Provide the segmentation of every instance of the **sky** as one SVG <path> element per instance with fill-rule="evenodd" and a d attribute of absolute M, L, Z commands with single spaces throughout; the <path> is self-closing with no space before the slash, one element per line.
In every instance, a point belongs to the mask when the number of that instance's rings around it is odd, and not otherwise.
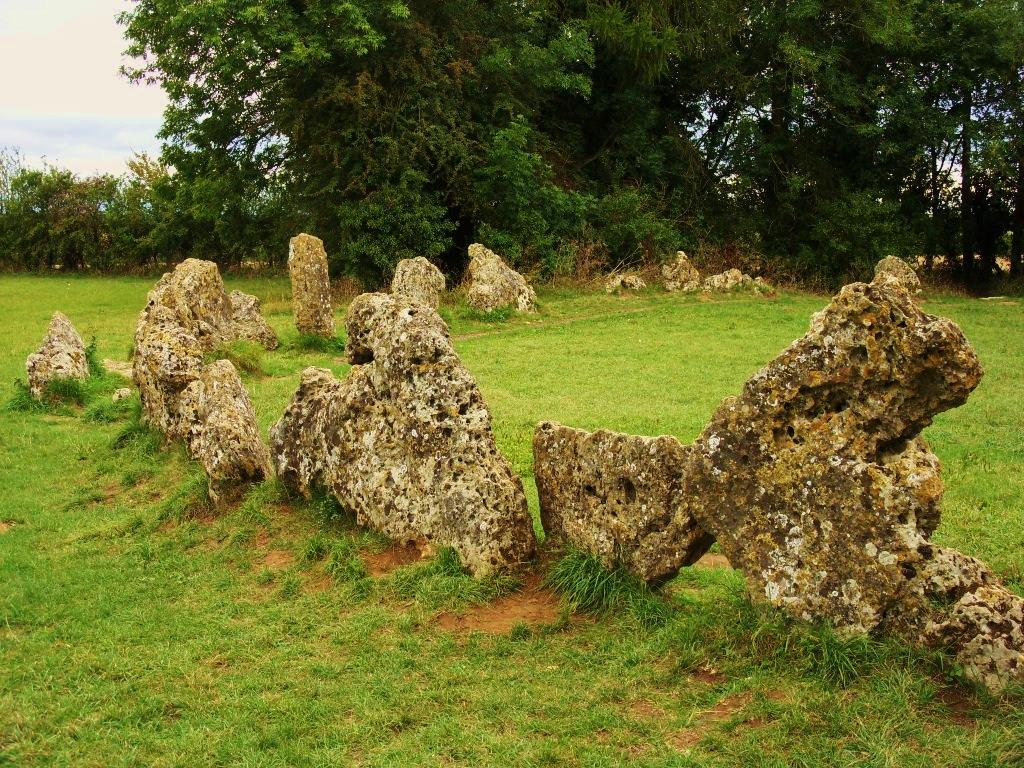
<path fill-rule="evenodd" d="M 155 137 L 166 100 L 160 88 L 153 85 L 134 85 L 118 73 L 126 43 L 115 16 L 132 5 L 131 0 L 0 0 L 0 147 L 19 148 L 29 166 L 40 166 L 45 161 L 84 175 L 97 172 L 122 173 L 132 152 L 159 153 L 159 143 Z"/>

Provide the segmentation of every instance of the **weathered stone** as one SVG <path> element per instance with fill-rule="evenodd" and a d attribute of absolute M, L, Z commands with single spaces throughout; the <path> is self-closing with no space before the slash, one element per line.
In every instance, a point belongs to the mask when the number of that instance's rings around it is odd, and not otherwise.
<path fill-rule="evenodd" d="M 248 484 L 262 480 L 271 475 L 268 448 L 262 443 L 252 402 L 231 361 L 221 359 L 204 366 L 199 376 L 184 389 L 179 400 L 179 417 L 190 453 L 201 463 L 209 479 L 209 494 L 214 501 L 223 501 L 235 495 Z"/>
<path fill-rule="evenodd" d="M 548 536 L 563 534 L 572 545 L 597 557 L 608 569 L 620 564 L 646 582 L 658 582 L 675 575 L 681 568 L 698 560 L 715 541 L 699 527 L 682 499 L 684 474 L 689 451 L 674 436 L 640 437 L 603 430 L 589 432 L 543 421 L 536 428 L 533 443 L 535 475 L 544 530 Z"/>
<path fill-rule="evenodd" d="M 511 306 L 522 312 L 531 312 L 536 310 L 536 294 L 523 276 L 508 266 L 499 256 L 479 243 L 468 246 L 470 261 L 468 268 L 467 291 L 467 301 L 469 305 L 481 311 L 490 311 L 501 308 Z"/>
<path fill-rule="evenodd" d="M 809 332 L 748 381 L 740 397 L 725 400 L 694 446 L 684 482 L 691 513 L 718 540 L 730 562 L 745 573 L 751 593 L 803 620 L 827 620 L 846 633 L 872 631 L 899 600 L 932 551 L 926 539 L 938 522 L 942 489 L 938 461 L 918 435 L 937 413 L 962 404 L 981 378 L 981 368 L 973 349 L 953 322 L 924 314 L 898 282 L 847 285 L 813 320 Z"/>
<path fill-rule="evenodd" d="M 878 283 L 884 280 L 894 280 L 903 284 L 907 291 L 913 295 L 919 293 L 921 289 L 921 282 L 913 267 L 905 261 L 897 257 L 889 256 L 882 259 L 877 263 L 874 274 L 874 282 Z"/>
<path fill-rule="evenodd" d="M 692 264 L 684 251 L 678 251 L 674 262 L 663 265 L 662 274 L 666 291 L 674 292 L 690 292 L 698 290 L 701 286 L 701 274 Z"/>
<path fill-rule="evenodd" d="M 115 389 L 111 397 L 112 402 L 116 403 L 127 398 L 131 397 L 133 391 L 129 388 L 125 387 L 123 388 Z"/>
<path fill-rule="evenodd" d="M 399 540 L 427 539 L 433 546 L 452 546 L 472 572 L 480 576 L 531 558 L 536 543 L 521 482 L 495 444 L 489 411 L 471 375 L 456 355 L 446 325 L 433 309 L 405 298 L 381 294 L 365 294 L 352 301 L 346 320 L 348 357 L 353 366 L 346 379 L 337 381 L 329 370 L 309 368 L 302 373 L 300 385 L 282 418 L 271 429 L 271 456 L 278 475 L 287 485 L 307 494 L 317 487 L 328 488 L 359 522 Z"/>
<path fill-rule="evenodd" d="M 327 256 L 322 239 L 306 234 L 300 234 L 290 239 L 288 263 L 291 282 L 293 307 L 297 329 L 301 334 L 333 338 L 335 334 Z"/>
<path fill-rule="evenodd" d="M 233 334 L 235 338 L 256 342 L 268 350 L 275 350 L 278 346 L 278 340 L 276 334 L 262 315 L 260 301 L 257 297 L 234 289 L 230 294 L 229 299 L 232 309 Z"/>
<path fill-rule="evenodd" d="M 390 289 L 394 295 L 406 297 L 435 309 L 439 306 L 441 296 L 445 289 L 445 279 L 441 271 L 424 257 L 418 257 L 414 259 L 404 259 L 397 265 Z"/>
<path fill-rule="evenodd" d="M 210 497 L 219 498 L 230 485 L 264 477 L 268 463 L 265 448 L 257 449 L 249 437 L 259 433 L 252 407 L 232 365 L 222 366 L 223 360 L 205 366 L 203 358 L 223 343 L 238 339 L 240 330 L 215 263 L 190 258 L 162 277 L 149 295 L 135 331 L 132 378 L 139 390 L 145 421 L 172 439 L 185 439 L 192 454 L 199 459 L 210 476 Z"/>
<path fill-rule="evenodd" d="M 38 398 L 42 396 L 47 383 L 57 380 L 85 380 L 90 376 L 84 341 L 67 317 L 62 312 L 54 312 L 41 346 L 36 352 L 29 355 L 26 361 L 26 370 L 31 396 Z"/>
<path fill-rule="evenodd" d="M 605 283 L 605 291 L 609 294 L 622 292 L 623 290 L 638 291 L 642 290 L 646 287 L 646 283 L 638 275 L 626 273 L 618 273 L 609 276 Z"/>
<path fill-rule="evenodd" d="M 703 292 L 723 292 L 735 290 L 751 290 L 758 293 L 767 293 L 771 291 L 771 287 L 761 278 L 753 278 L 737 269 L 733 268 L 719 274 L 710 276 L 704 280 L 702 288 Z"/>

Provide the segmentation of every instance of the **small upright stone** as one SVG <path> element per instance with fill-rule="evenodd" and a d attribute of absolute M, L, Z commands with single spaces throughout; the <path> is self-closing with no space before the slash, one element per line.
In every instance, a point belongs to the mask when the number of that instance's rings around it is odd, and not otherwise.
<path fill-rule="evenodd" d="M 874 282 L 880 282 L 884 280 L 893 280 L 902 284 L 911 295 L 919 294 L 921 290 L 920 278 L 909 263 L 895 256 L 889 256 L 880 260 L 875 267 Z"/>
<path fill-rule="evenodd" d="M 229 295 L 232 311 L 233 332 L 236 338 L 257 342 L 267 350 L 275 350 L 278 346 L 278 340 L 276 334 L 261 314 L 260 300 L 255 296 L 234 289 Z"/>
<path fill-rule="evenodd" d="M 620 293 L 626 290 L 635 292 L 640 291 L 646 288 L 646 284 L 644 280 L 637 275 L 629 273 L 618 273 L 609 276 L 605 283 L 605 290 L 607 294 Z"/>
<path fill-rule="evenodd" d="M 327 256 L 321 239 L 304 233 L 290 239 L 288 262 L 296 327 L 300 334 L 332 338 L 335 334 Z"/>
<path fill-rule="evenodd" d="M 397 264 L 391 286 L 391 291 L 393 295 L 406 297 L 435 309 L 439 306 L 441 296 L 445 289 L 446 280 L 440 270 L 424 257 L 418 257 L 414 259 L 404 259 Z"/>
<path fill-rule="evenodd" d="M 562 535 L 575 547 L 596 556 L 607 569 L 620 564 L 645 582 L 658 582 L 673 577 L 681 568 L 698 560 L 714 542 L 714 538 L 702 530 L 688 510 L 683 498 L 683 475 L 690 449 L 671 436 L 642 437 L 601 430 L 592 433 L 550 422 L 540 422 L 533 437 L 534 469 L 544 530 L 548 536 Z"/>
<path fill-rule="evenodd" d="M 699 272 L 690 261 L 684 251 L 678 251 L 675 261 L 662 267 L 662 274 L 666 291 L 674 292 L 692 292 L 698 290 L 701 286 L 701 277 Z"/>
<path fill-rule="evenodd" d="M 36 352 L 29 355 L 26 361 L 26 369 L 31 395 L 36 398 L 42 397 L 46 384 L 51 381 L 60 380 L 84 380 L 88 378 L 89 372 L 84 341 L 66 316 L 60 312 L 54 312 L 41 346 Z"/>
<path fill-rule="evenodd" d="M 470 262 L 468 267 L 467 292 L 467 301 L 469 305 L 481 311 L 489 311 L 511 306 L 522 312 L 531 312 L 536 310 L 536 295 L 533 289 L 522 275 L 509 267 L 497 254 L 477 242 L 468 247 Z"/>

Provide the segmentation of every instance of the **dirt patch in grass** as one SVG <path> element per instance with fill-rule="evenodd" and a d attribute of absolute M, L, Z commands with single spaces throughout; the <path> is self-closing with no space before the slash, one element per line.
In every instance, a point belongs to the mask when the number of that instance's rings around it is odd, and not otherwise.
<path fill-rule="evenodd" d="M 956 686 L 946 686 L 938 689 L 936 693 L 936 701 L 942 704 L 946 710 L 947 718 L 957 725 L 968 728 L 976 728 L 977 722 L 972 713 L 975 706 L 974 698 L 966 689 Z"/>
<path fill-rule="evenodd" d="M 268 552 L 264 557 L 262 562 L 264 566 L 273 571 L 282 570 L 291 565 L 294 560 L 293 554 L 287 550 L 275 549 Z"/>
<path fill-rule="evenodd" d="M 6 533 L 12 529 L 14 525 L 14 521 L 0 520 L 0 534 Z"/>
<path fill-rule="evenodd" d="M 724 697 L 709 710 L 698 717 L 695 723 L 689 727 L 670 733 L 666 739 L 667 745 L 681 752 L 687 752 L 695 746 L 718 724 L 728 720 L 741 711 L 750 703 L 753 697 L 749 691 Z M 755 719 L 744 724 L 748 727 L 757 727 L 765 724 Z"/>
<path fill-rule="evenodd" d="M 561 615 L 561 602 L 553 591 L 542 586 L 541 577 L 533 576 L 521 591 L 497 599 L 490 603 L 474 607 L 462 614 L 442 613 L 437 617 L 436 624 L 442 629 L 460 633 L 475 631 L 496 635 L 508 633 L 515 625 L 548 625 L 556 623 Z"/>
<path fill-rule="evenodd" d="M 643 720 L 662 720 L 666 718 L 666 712 L 661 708 L 649 701 L 645 700 L 638 700 L 633 702 L 629 706 L 629 711 L 635 718 Z"/>
<path fill-rule="evenodd" d="M 703 568 L 731 568 L 731 565 L 726 557 L 722 554 L 709 552 L 704 555 L 690 567 Z"/>
<path fill-rule="evenodd" d="M 123 377 L 127 379 L 132 379 L 133 365 L 131 362 L 120 361 L 112 359 L 103 359 L 102 364 L 105 370 Z"/>
<path fill-rule="evenodd" d="M 725 682 L 727 678 L 716 669 L 703 667 L 694 671 L 691 675 L 692 679 L 703 684 L 711 686 L 717 685 Z"/>
<path fill-rule="evenodd" d="M 403 544 L 393 544 L 382 552 L 364 554 L 363 558 L 368 574 L 373 577 L 380 577 L 388 574 L 400 567 L 421 560 L 424 556 L 426 547 L 418 542 L 410 542 Z"/>

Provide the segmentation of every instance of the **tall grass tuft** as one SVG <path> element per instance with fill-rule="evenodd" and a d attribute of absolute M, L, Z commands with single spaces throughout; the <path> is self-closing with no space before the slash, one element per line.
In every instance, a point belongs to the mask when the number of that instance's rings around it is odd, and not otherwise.
<path fill-rule="evenodd" d="M 344 353 L 345 343 L 343 339 L 336 336 L 326 337 L 309 334 L 299 334 L 292 347 L 300 351 L 324 353 Z"/>
<path fill-rule="evenodd" d="M 208 360 L 227 359 L 239 370 L 249 374 L 262 376 L 266 374 L 264 367 L 264 349 L 257 343 L 246 340 L 238 340 L 220 345 L 207 355 Z"/>

